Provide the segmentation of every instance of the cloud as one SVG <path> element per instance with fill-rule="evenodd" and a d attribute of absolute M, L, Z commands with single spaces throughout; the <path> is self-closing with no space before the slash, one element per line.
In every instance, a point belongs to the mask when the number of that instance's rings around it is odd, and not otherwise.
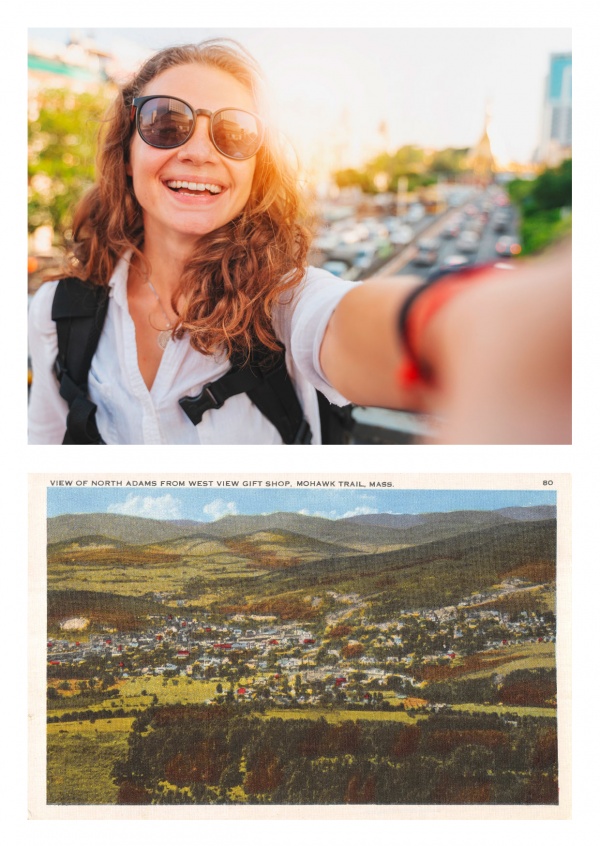
<path fill-rule="evenodd" d="M 147 518 L 173 520 L 182 518 L 180 503 L 170 494 L 154 497 L 130 493 L 124 502 L 108 506 L 107 511 L 113 513 Z"/>
<path fill-rule="evenodd" d="M 203 514 L 210 518 L 211 521 L 215 521 L 227 515 L 237 515 L 238 513 L 237 507 L 235 502 L 226 502 L 221 499 L 216 499 L 204 506 L 202 510 Z"/>
<path fill-rule="evenodd" d="M 341 519 L 368 514 L 372 514 L 379 513 L 379 509 L 366 506 L 358 506 L 350 511 L 340 514 L 338 510 L 322 511 L 311 511 L 307 509 L 303 509 L 297 513 L 299 513 L 308 516 L 320 517 L 333 520 Z"/>
<path fill-rule="evenodd" d="M 370 514 L 374 514 L 379 513 L 379 509 L 366 506 L 359 506 L 354 509 L 343 514 L 340 519 Z"/>

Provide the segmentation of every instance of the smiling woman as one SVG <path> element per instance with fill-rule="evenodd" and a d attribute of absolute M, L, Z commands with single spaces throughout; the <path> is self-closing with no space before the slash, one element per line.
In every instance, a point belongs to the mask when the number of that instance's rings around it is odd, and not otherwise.
<path fill-rule="evenodd" d="M 31 346 L 34 377 L 30 400 L 30 442 L 47 443 L 320 443 L 320 424 L 316 388 L 341 405 L 346 399 L 327 381 L 319 365 L 319 348 L 331 311 L 352 285 L 305 266 L 310 236 L 296 172 L 279 149 L 277 134 L 265 119 L 261 77 L 254 60 L 235 42 L 217 40 L 163 50 L 151 58 L 118 94 L 100 138 L 96 184 L 76 209 L 67 274 L 90 286 L 82 296 L 82 285 L 55 280 L 41 289 L 31 305 Z M 73 314 L 86 309 L 93 322 L 105 321 L 90 363 L 80 364 L 87 338 L 77 342 Z M 70 337 L 70 351 L 58 347 L 62 330 Z M 58 355 L 61 381 L 59 388 L 53 370 Z M 218 382 L 226 373 L 233 384 Z"/>

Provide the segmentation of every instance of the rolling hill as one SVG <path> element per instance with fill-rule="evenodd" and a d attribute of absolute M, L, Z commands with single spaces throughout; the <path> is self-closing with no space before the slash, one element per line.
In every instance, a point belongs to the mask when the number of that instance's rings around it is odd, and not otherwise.
<path fill-rule="evenodd" d="M 545 584 L 554 589 L 556 526 L 555 519 L 536 520 L 520 511 L 518 518 L 496 512 L 455 512 L 432 515 L 378 515 L 386 524 L 364 518 L 336 521 L 285 513 L 247 517 L 228 517 L 211 524 L 186 524 L 131 518 L 120 515 L 69 515 L 49 521 L 48 584 L 50 590 L 95 591 L 117 596 L 146 596 L 160 592 L 216 609 L 235 608 L 260 610 L 282 608 L 282 603 L 295 608 L 309 596 L 324 598 L 333 592 L 358 594 L 370 603 L 374 616 L 391 616 L 395 610 L 442 606 L 486 590 L 510 577 L 526 584 Z"/>

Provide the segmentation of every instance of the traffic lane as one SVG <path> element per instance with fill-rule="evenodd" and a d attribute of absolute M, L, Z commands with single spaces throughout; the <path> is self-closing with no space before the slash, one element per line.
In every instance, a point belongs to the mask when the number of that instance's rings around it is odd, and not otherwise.
<path fill-rule="evenodd" d="M 414 262 L 417 252 L 417 246 L 412 244 L 406 253 L 406 263 L 393 275 L 415 275 L 425 278 L 438 269 L 452 256 L 462 254 L 466 255 L 469 260 L 469 264 L 480 264 L 496 261 L 499 257 L 496 251 L 496 245 L 500 237 L 510 236 L 518 243 L 517 222 L 517 215 L 513 212 L 511 220 L 507 227 L 498 232 L 494 225 L 494 216 L 492 215 L 482 230 L 477 249 L 472 252 L 462 252 L 458 246 L 458 238 L 440 239 L 440 245 L 437 259 L 432 265 L 424 267 Z"/>

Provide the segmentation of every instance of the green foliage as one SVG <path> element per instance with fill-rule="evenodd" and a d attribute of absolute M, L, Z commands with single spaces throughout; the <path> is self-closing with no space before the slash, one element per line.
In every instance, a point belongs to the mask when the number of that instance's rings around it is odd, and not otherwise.
<path fill-rule="evenodd" d="M 29 160 L 28 167 L 29 201 L 28 211 L 30 232 L 42 225 L 51 224 L 56 233 L 63 237 L 70 226 L 73 206 L 94 180 L 95 149 L 97 132 L 108 103 L 108 92 L 75 94 L 65 89 L 49 89 L 41 92 L 38 98 L 39 111 L 36 117 L 29 122 L 28 133 Z"/>
<path fill-rule="evenodd" d="M 557 168 L 547 170 L 534 181 L 532 194 L 536 207 L 540 210 L 546 210 L 566 207 L 571 209 L 572 203 L 572 159 L 563 161 Z"/>
<path fill-rule="evenodd" d="M 358 170 L 353 168 L 349 168 L 334 172 L 334 180 L 339 188 L 358 187 L 365 193 L 376 193 L 376 189 L 374 184 L 367 173 Z"/>
<path fill-rule="evenodd" d="M 412 145 L 405 145 L 392 154 L 384 153 L 379 154 L 367 162 L 362 169 L 347 169 L 334 172 L 333 177 L 339 188 L 357 186 L 365 193 L 377 193 L 376 178 L 378 174 L 385 174 L 388 181 L 388 191 L 397 192 L 399 179 L 407 179 L 407 190 L 411 191 L 435 183 L 439 175 L 454 176 L 463 170 L 467 150 L 447 149 L 437 152 L 431 158 L 422 148 Z"/>
<path fill-rule="evenodd" d="M 521 220 L 521 236 L 523 248 L 523 254 L 530 254 L 539 253 L 550 244 L 571 232 L 572 224 L 572 214 L 563 215 L 559 209 L 552 209 L 529 214 Z"/>
<path fill-rule="evenodd" d="M 133 790 L 153 803 L 178 803 L 191 794 L 197 804 L 243 803 L 250 804 L 418 804 L 473 803 L 501 804 L 509 796 L 514 804 L 557 802 L 557 754 L 555 721 L 484 714 L 452 713 L 432 716 L 410 726 L 388 721 L 346 721 L 332 725 L 323 719 L 258 719 L 232 707 L 211 706 L 156 709 L 149 725 L 132 727 L 127 757 L 114 765 L 114 778 L 127 796 Z"/>
<path fill-rule="evenodd" d="M 456 176 L 464 171 L 466 155 L 469 153 L 467 148 L 462 149 L 449 148 L 435 152 L 429 166 L 430 172 L 448 177 Z"/>
<path fill-rule="evenodd" d="M 519 209 L 521 217 L 521 237 L 524 255 L 540 252 L 551 243 L 571 232 L 572 220 L 571 208 L 572 204 L 572 160 L 568 159 L 561 163 L 558 167 L 548 169 L 533 181 L 515 180 L 508 186 L 509 195 L 514 205 Z"/>
<path fill-rule="evenodd" d="M 493 704 L 502 703 L 518 706 L 542 707 L 555 699 L 557 691 L 556 680 L 556 670 L 552 668 L 536 668 L 513 671 L 501 676 L 497 675 L 453 679 L 437 682 L 429 682 L 424 693 L 429 701 L 441 703 L 489 703 Z"/>

